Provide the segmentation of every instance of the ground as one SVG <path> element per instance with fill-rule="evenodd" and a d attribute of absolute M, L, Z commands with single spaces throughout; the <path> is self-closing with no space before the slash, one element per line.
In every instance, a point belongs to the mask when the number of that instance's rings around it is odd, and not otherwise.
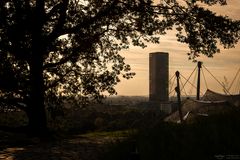
<path fill-rule="evenodd" d="M 59 139 L 53 141 L 45 140 L 41 140 L 37 138 L 30 138 L 25 135 L 8 133 L 4 132 L 0 132 L 1 137 L 0 140 L 0 160 L 37 160 L 35 159 L 42 160 L 97 160 L 101 159 L 105 152 L 112 144 L 118 140 L 122 139 L 117 132 L 109 134 L 105 133 L 79 134 L 65 136 Z"/>

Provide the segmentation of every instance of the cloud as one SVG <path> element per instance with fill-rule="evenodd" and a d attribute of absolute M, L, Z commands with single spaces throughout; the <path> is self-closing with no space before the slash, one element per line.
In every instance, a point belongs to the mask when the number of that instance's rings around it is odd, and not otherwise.
<path fill-rule="evenodd" d="M 129 50 L 124 50 L 120 53 L 126 58 L 126 62 L 131 65 L 133 71 L 136 72 L 136 76 L 130 80 L 124 80 L 119 84 L 117 86 L 117 90 L 120 95 L 148 95 L 149 89 L 149 75 L 148 71 L 149 61 L 149 53 L 158 51 L 163 52 L 169 52 L 169 64 L 170 76 L 174 75 L 175 71 L 178 70 L 186 77 L 188 77 L 196 66 L 196 64 L 188 60 L 187 52 L 189 51 L 187 44 L 182 44 L 176 41 L 175 32 L 169 30 L 166 35 L 161 37 L 160 44 L 151 44 L 149 43 L 147 48 L 143 49 L 137 47 L 131 46 Z M 209 58 L 202 56 L 198 59 L 204 63 L 204 64 L 219 81 L 222 82 L 225 75 L 230 83 L 232 81 L 237 71 L 240 66 L 240 43 L 238 43 L 235 48 L 229 49 L 221 49 L 221 53 L 214 55 L 214 58 Z M 227 6 L 214 6 L 209 8 L 214 11 L 215 11 L 219 14 L 226 14 L 230 17 L 236 19 L 240 19 L 240 0 L 229 0 Z M 221 92 L 222 88 L 206 70 L 205 74 L 207 81 L 208 87 L 213 90 Z M 202 81 L 203 91 L 206 89 L 206 85 Z"/>

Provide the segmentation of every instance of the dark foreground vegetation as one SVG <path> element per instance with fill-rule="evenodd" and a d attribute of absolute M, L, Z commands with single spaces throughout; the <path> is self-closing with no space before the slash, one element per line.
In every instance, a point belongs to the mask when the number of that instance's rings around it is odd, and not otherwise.
<path fill-rule="evenodd" d="M 240 130 L 240 126 L 239 124 L 240 120 L 239 115 L 239 111 L 235 113 L 229 113 L 222 115 L 216 115 L 212 117 L 208 117 L 203 119 L 201 118 L 191 123 L 182 125 L 177 124 L 165 123 L 161 123 L 154 127 L 146 130 L 139 131 L 134 140 L 136 148 L 132 149 L 128 143 L 132 143 L 132 139 L 128 142 L 122 144 L 121 148 L 129 148 L 133 153 L 137 152 L 139 159 L 144 160 L 153 160 L 157 159 L 162 160 L 183 160 L 190 159 L 188 160 L 217 159 L 240 159 L 240 142 L 240 136 L 239 138 Z M 116 154 L 120 153 L 120 156 L 115 156 L 122 160 L 127 158 L 128 154 L 122 154 L 120 149 L 118 145 L 115 151 L 113 148 L 113 153 Z M 111 157 L 107 159 L 114 159 Z"/>
<path fill-rule="evenodd" d="M 240 159 L 240 123 L 239 110 L 237 111 L 232 111 L 227 113 L 215 115 L 211 117 L 202 117 L 197 119 L 190 123 L 181 125 L 177 124 L 162 122 L 156 125 L 152 128 L 145 129 L 139 130 L 138 134 L 134 136 L 130 139 L 112 149 L 113 157 L 112 154 L 108 154 L 108 159 L 113 159 L 126 160 L 130 152 L 133 157 L 138 157 L 138 159 L 145 160 L 187 160 L 185 159 L 194 160 L 198 160 L 225 159 Z M 125 148 L 125 155 L 122 151 L 121 148 Z"/>
<path fill-rule="evenodd" d="M 119 106 L 110 108 L 105 106 L 99 107 L 91 107 L 74 110 L 66 110 L 62 116 L 58 116 L 53 119 L 49 120 L 49 128 L 51 128 L 51 138 L 44 139 L 34 138 L 19 132 L 0 132 L 0 159 L 14 159 L 18 160 L 33 159 L 55 159 L 112 160 L 132 160 L 136 159 L 145 160 L 183 160 L 190 159 L 198 160 L 203 159 L 207 160 L 214 159 L 240 159 L 240 110 L 235 110 L 219 114 L 209 117 L 200 117 L 190 122 L 183 124 L 178 124 L 163 122 L 164 115 L 158 109 L 148 109 Z M 16 126 L 20 123 L 26 123 L 26 117 L 21 112 L 15 113 L 1 113 L 1 125 Z"/>

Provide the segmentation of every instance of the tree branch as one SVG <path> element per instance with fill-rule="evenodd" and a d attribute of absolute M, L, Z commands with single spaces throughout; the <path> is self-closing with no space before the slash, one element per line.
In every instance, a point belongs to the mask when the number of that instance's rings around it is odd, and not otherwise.
<path fill-rule="evenodd" d="M 110 3 L 110 4 L 106 6 L 106 5 L 101 8 L 97 14 L 93 17 L 88 17 L 82 20 L 82 22 L 77 25 L 73 27 L 66 28 L 62 28 L 61 30 L 52 31 L 54 32 L 49 36 L 46 38 L 50 41 L 52 41 L 58 37 L 65 34 L 69 34 L 78 32 L 81 29 L 85 28 L 89 28 L 89 26 L 95 23 L 100 19 L 102 19 L 104 17 L 109 15 L 111 11 L 116 5 L 119 1 L 120 0 L 115 0 Z"/>
<path fill-rule="evenodd" d="M 49 38 L 47 38 L 49 42 L 50 40 L 50 42 L 57 38 L 59 35 L 60 32 L 60 35 L 63 29 L 63 27 L 65 23 L 67 15 L 67 13 L 66 13 L 69 1 L 70 0 L 63 0 L 63 2 L 55 6 L 51 11 L 54 12 L 58 10 L 60 10 L 60 15 L 58 21 L 58 22 L 52 32 L 48 37 Z"/>
<path fill-rule="evenodd" d="M 83 49 L 82 48 L 82 46 L 79 46 L 75 48 L 74 49 L 71 54 L 68 55 L 63 58 L 57 62 L 55 63 L 48 63 L 43 66 L 43 68 L 44 70 L 49 68 L 53 68 L 63 64 L 71 60 L 72 58 L 73 57 L 78 54 L 79 50 Z M 94 35 L 89 38 L 88 41 L 92 40 L 91 41 L 91 43 L 93 43 L 99 39 L 100 36 L 101 38 L 101 35 L 105 34 L 108 30 L 109 29 L 105 30 L 102 32 Z"/>
<path fill-rule="evenodd" d="M 59 83 L 63 81 L 65 77 L 66 76 L 71 72 L 74 70 L 70 70 L 68 71 L 64 74 L 62 75 L 58 75 L 60 78 L 59 79 L 54 81 L 54 82 L 50 84 L 45 87 L 45 90 L 48 90 L 50 88 L 56 87 L 58 84 Z"/>

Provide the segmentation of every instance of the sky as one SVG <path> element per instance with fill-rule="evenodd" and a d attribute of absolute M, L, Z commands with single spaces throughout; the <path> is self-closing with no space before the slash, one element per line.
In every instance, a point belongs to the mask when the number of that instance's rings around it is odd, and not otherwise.
<path fill-rule="evenodd" d="M 160 37 L 160 44 L 148 44 L 147 43 L 148 47 L 144 49 L 137 47 L 130 47 L 130 49 L 121 51 L 121 55 L 123 55 L 126 59 L 126 63 L 131 64 L 132 71 L 136 73 L 136 75 L 133 79 L 127 80 L 123 79 L 116 87 L 118 95 L 133 96 L 148 96 L 149 92 L 149 52 L 169 52 L 169 78 L 171 78 L 177 70 L 185 77 L 188 78 L 196 66 L 196 63 L 194 63 L 190 60 L 188 60 L 187 52 L 189 52 L 188 45 L 180 43 L 176 41 L 175 33 L 172 31 L 168 31 L 166 35 Z M 224 82 L 224 76 L 226 77 L 229 84 L 233 81 L 235 75 L 240 67 L 240 42 L 237 43 L 234 48 L 228 49 L 224 49 L 220 46 L 221 52 L 217 54 L 212 58 L 201 56 L 198 60 L 202 61 L 204 66 L 216 77 L 219 82 Z M 228 6 L 221 6 L 217 5 L 210 8 L 212 10 L 222 15 L 226 15 L 236 20 L 240 20 L 240 0 L 228 0 Z M 206 82 L 202 76 L 201 85 L 201 93 L 203 94 L 207 88 L 219 92 L 223 92 L 223 88 L 204 68 L 203 72 L 205 76 Z M 185 88 L 186 88 L 185 95 L 195 94 L 195 88 L 188 84 Z M 194 74 L 189 82 L 194 83 Z M 182 77 L 182 82 L 184 85 L 185 81 Z M 232 89 L 232 95 L 234 92 Z"/>

